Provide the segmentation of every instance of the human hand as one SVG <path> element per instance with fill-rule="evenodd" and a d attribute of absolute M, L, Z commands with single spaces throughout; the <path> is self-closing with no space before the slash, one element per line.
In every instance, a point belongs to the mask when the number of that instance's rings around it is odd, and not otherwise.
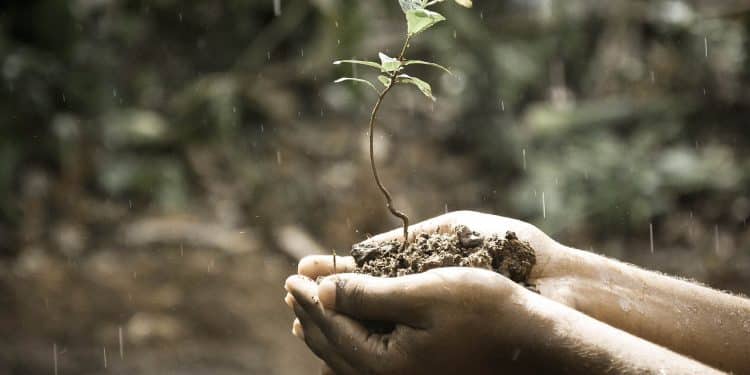
<path fill-rule="evenodd" d="M 323 279 L 320 284 L 304 276 L 296 275 L 287 279 L 286 287 L 289 292 L 286 301 L 294 310 L 298 320 L 295 324 L 295 334 L 304 339 L 310 349 L 338 374 L 399 374 L 496 373 L 502 370 L 514 370 L 534 368 L 535 363 L 527 363 L 527 359 L 537 362 L 541 359 L 539 354 L 530 354 L 545 346 L 535 340 L 544 336 L 541 331 L 548 324 L 528 310 L 527 297 L 531 292 L 496 273 L 485 270 L 466 268 L 439 268 L 424 273 L 395 278 L 380 278 L 357 274 L 337 274 Z M 391 322 L 393 330 L 383 333 L 373 332 L 365 322 Z M 523 350 L 523 359 L 517 358 Z"/>
<path fill-rule="evenodd" d="M 534 284 L 540 283 L 541 291 L 544 296 L 547 291 L 551 295 L 557 292 L 544 286 L 551 280 L 565 278 L 577 272 L 576 265 L 583 264 L 580 253 L 564 246 L 555 241 L 539 229 L 528 223 L 510 218 L 470 211 L 459 211 L 446 214 L 412 225 L 409 229 L 409 241 L 413 240 L 418 235 L 424 233 L 451 233 L 457 225 L 464 225 L 486 237 L 494 234 L 503 235 L 508 231 L 515 232 L 520 240 L 528 242 L 534 249 L 536 253 L 536 264 L 532 269 L 529 279 L 529 283 Z M 301 260 L 298 267 L 298 273 L 313 279 L 333 273 L 333 256 L 308 256 Z M 398 228 L 368 239 L 363 242 L 382 242 L 403 238 L 402 229 Z M 356 266 L 353 257 L 337 257 L 336 273 L 352 272 Z"/>
<path fill-rule="evenodd" d="M 579 260 L 581 254 L 556 242 L 542 231 L 529 223 L 505 217 L 470 211 L 456 211 L 412 225 L 409 229 L 410 241 L 422 233 L 450 233 L 458 225 L 465 225 L 484 236 L 496 234 L 503 235 L 508 231 L 514 231 L 520 240 L 527 241 L 535 249 L 537 261 L 533 268 L 528 281 L 536 286 L 541 294 L 559 302 L 574 306 L 576 300 L 565 286 L 570 275 L 579 272 L 575 266 L 584 263 Z M 357 267 L 352 256 L 336 257 L 335 270 L 332 256 L 316 255 L 303 258 L 298 265 L 298 273 L 311 279 L 328 276 L 333 273 L 344 273 L 351 272 Z M 370 238 L 364 242 L 379 242 L 402 238 L 403 229 L 399 228 Z M 293 324 L 293 331 L 301 338 L 303 329 L 298 318 Z M 323 373 L 331 373 L 330 369 L 324 365 Z"/>

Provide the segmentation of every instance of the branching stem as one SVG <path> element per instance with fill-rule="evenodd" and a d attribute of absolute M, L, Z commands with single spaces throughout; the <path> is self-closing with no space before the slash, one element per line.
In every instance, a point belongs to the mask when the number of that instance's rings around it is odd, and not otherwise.
<path fill-rule="evenodd" d="M 396 79 L 400 69 L 398 69 L 390 73 L 390 82 L 379 95 L 372 111 L 369 123 L 369 149 L 372 171 L 375 181 L 381 192 L 385 198 L 387 207 L 391 214 L 401 220 L 403 224 L 403 228 L 404 238 L 402 244 L 402 250 L 406 248 L 408 237 L 409 217 L 404 213 L 394 208 L 392 197 L 390 193 L 381 181 L 376 167 L 374 155 L 374 131 L 377 114 L 385 97 L 396 83 Z M 404 43 L 398 58 L 399 61 L 404 61 L 404 57 L 410 40 L 411 35 L 407 35 Z"/>

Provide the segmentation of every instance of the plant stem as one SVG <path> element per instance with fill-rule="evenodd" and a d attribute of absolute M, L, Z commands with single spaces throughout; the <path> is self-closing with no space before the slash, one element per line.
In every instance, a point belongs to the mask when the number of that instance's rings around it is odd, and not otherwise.
<path fill-rule="evenodd" d="M 404 238 L 402 243 L 401 250 L 405 249 L 408 241 L 408 235 L 409 219 L 407 215 L 393 207 L 393 201 L 391 195 L 381 181 L 379 177 L 375 163 L 374 152 L 374 128 L 377 115 L 384 98 L 396 83 L 396 79 L 399 69 L 391 73 L 389 85 L 380 93 L 372 111 L 369 123 L 369 149 L 372 172 L 376 183 L 386 200 L 386 205 L 391 214 L 401 220 L 403 224 L 403 228 Z M 398 58 L 399 61 L 403 61 L 406 50 L 408 46 L 411 35 L 407 35 L 404 43 Z"/>

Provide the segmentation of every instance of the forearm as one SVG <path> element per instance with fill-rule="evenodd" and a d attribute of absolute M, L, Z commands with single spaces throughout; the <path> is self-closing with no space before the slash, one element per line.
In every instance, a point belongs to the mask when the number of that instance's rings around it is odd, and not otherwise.
<path fill-rule="evenodd" d="M 532 362 L 528 368 L 536 367 L 545 373 L 572 374 L 590 373 L 623 374 L 661 374 L 665 373 L 692 374 L 717 374 L 721 372 L 657 345 L 608 325 L 572 309 L 541 296 L 529 293 L 524 303 L 529 311 L 529 315 L 548 323 L 537 326 L 538 334 L 533 335 L 539 341 L 531 344 L 539 351 L 528 358 Z"/>
<path fill-rule="evenodd" d="M 556 265 L 548 265 L 570 272 L 553 277 L 538 280 L 539 290 L 556 290 L 554 298 L 594 318 L 675 351 L 721 369 L 741 373 L 750 373 L 750 301 L 692 283 L 641 269 L 637 267 L 575 249 L 565 249 L 567 255 Z M 547 269 L 552 275 L 555 270 Z"/>

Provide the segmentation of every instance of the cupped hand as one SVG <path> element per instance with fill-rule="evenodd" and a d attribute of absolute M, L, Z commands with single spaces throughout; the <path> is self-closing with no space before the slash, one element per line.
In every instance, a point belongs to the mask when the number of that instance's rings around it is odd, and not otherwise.
<path fill-rule="evenodd" d="M 300 261 L 298 268 L 299 276 L 291 277 L 289 285 L 306 285 L 307 298 L 318 298 L 311 280 L 335 274 L 339 280 L 356 279 L 354 298 L 360 298 L 374 286 L 389 285 L 388 293 L 394 298 L 408 291 L 412 293 L 423 286 L 428 290 L 451 290 L 450 294 L 440 294 L 444 306 L 453 306 L 454 310 L 447 308 L 436 309 L 441 304 L 427 298 L 416 298 L 405 308 L 391 310 L 389 314 L 378 319 L 401 323 L 390 336 L 374 335 L 362 324 L 362 317 L 343 311 L 334 303 L 329 304 L 328 310 L 319 305 L 316 314 L 311 314 L 304 308 L 312 306 L 294 302 L 295 298 L 288 296 L 287 301 L 298 313 L 298 319 L 294 321 L 293 330 L 297 336 L 304 337 L 311 349 L 318 350 L 318 356 L 339 365 L 337 373 L 349 373 L 343 370 L 356 370 L 332 345 L 323 345 L 330 342 L 319 323 L 308 323 L 307 327 L 300 321 L 316 322 L 310 318 L 315 315 L 329 330 L 336 329 L 338 322 L 353 332 L 368 335 L 372 350 L 383 350 L 383 340 L 391 344 L 393 338 L 402 338 L 395 347 L 403 353 L 417 341 L 404 338 L 421 337 L 426 341 L 417 346 L 426 353 L 431 351 L 427 348 L 430 341 L 445 342 L 441 334 L 449 334 L 451 338 L 457 332 L 475 334 L 476 329 L 459 328 L 460 324 L 473 325 L 484 323 L 484 332 L 488 332 L 489 327 L 502 327 L 501 320 L 488 322 L 487 317 L 476 314 L 487 301 L 510 301 L 514 298 L 502 299 L 509 294 L 517 297 L 528 292 L 499 275 L 483 270 L 446 268 L 433 270 L 426 273 L 393 279 L 370 278 L 360 275 L 340 275 L 354 271 L 356 265 L 353 257 L 334 257 L 321 255 L 306 257 Z M 411 226 L 409 232 L 410 240 L 422 233 L 449 233 L 458 225 L 465 225 L 485 236 L 513 231 L 522 240 L 528 242 L 536 250 L 537 261 L 531 272 L 529 283 L 534 284 L 543 296 L 574 307 L 575 301 L 565 287 L 568 278 L 578 272 L 577 265 L 584 262 L 579 252 L 561 245 L 531 224 L 510 218 L 470 211 L 461 211 L 445 214 Z M 440 314 L 447 314 L 445 324 L 435 327 L 428 336 L 424 336 L 424 326 L 407 319 L 409 312 L 422 311 L 424 316 L 439 320 Z M 370 238 L 364 242 L 377 242 L 403 238 L 403 231 L 399 228 Z M 495 280 L 478 288 L 467 287 L 467 282 L 457 283 L 456 279 L 488 279 Z M 331 283 L 321 284 L 324 299 L 330 300 Z M 468 309 L 478 309 L 471 313 L 461 312 L 456 306 Z M 447 341 L 460 346 L 464 344 L 460 339 Z M 469 347 L 478 348 L 482 346 L 469 343 Z M 381 295 L 383 303 L 390 300 Z M 331 370 L 324 366 L 324 374 Z M 459 276 L 463 277 L 441 277 L 445 275 Z M 424 363 L 431 363 L 432 359 L 428 358 Z"/>
<path fill-rule="evenodd" d="M 574 251 L 556 242 L 541 230 L 531 224 L 518 220 L 505 217 L 471 211 L 458 211 L 445 214 L 410 226 L 409 231 L 410 242 L 418 235 L 424 233 L 451 233 L 457 225 L 464 225 L 486 237 L 494 234 L 503 235 L 508 231 L 515 232 L 520 240 L 528 242 L 535 249 L 537 261 L 532 270 L 529 280 L 532 284 L 538 280 L 563 277 L 570 272 L 571 260 L 577 255 Z M 305 256 L 298 265 L 298 273 L 313 279 L 333 273 L 333 256 Z M 382 242 L 403 238 L 403 230 L 399 228 L 388 232 L 377 235 L 363 242 Z M 353 257 L 336 257 L 336 273 L 352 272 L 356 266 Z"/>
<path fill-rule="evenodd" d="M 516 360 L 520 352 L 538 346 L 533 343 L 544 323 L 529 313 L 525 301 L 531 292 L 495 272 L 466 268 L 440 268 L 423 273 L 396 278 L 380 278 L 357 274 L 337 274 L 324 278 L 319 284 L 306 276 L 296 275 L 287 279 L 286 287 L 289 292 L 286 301 L 293 308 L 298 320 L 295 324 L 295 334 L 304 339 L 310 349 L 337 374 L 448 374 L 458 373 L 488 374 L 521 366 L 521 362 Z M 389 322 L 392 330 L 384 333 L 370 329 L 372 322 Z"/>

